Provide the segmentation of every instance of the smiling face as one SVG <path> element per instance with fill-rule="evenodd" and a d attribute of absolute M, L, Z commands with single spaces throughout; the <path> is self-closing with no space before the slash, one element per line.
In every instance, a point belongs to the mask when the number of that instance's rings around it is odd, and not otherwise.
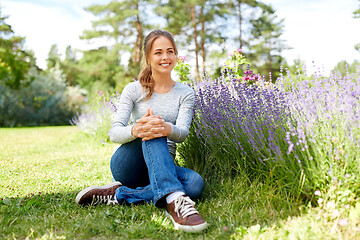
<path fill-rule="evenodd" d="M 154 40 L 151 47 L 151 50 L 149 51 L 148 62 L 150 64 L 151 68 L 153 74 L 170 74 L 174 67 L 176 63 L 176 55 L 174 47 L 171 41 L 167 38 L 163 36 L 160 36 L 160 37 Z"/>

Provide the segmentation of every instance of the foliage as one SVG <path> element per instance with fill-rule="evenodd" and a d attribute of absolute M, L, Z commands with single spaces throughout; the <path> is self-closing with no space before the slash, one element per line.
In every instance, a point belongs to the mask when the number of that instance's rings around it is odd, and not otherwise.
<path fill-rule="evenodd" d="M 118 53 L 105 47 L 100 47 L 102 48 L 85 51 L 83 53 L 83 57 L 79 60 L 78 64 L 78 68 L 80 71 L 77 76 L 77 81 L 79 85 L 85 87 L 89 92 L 96 91 L 104 91 L 108 90 L 113 92 L 118 84 L 123 82 L 128 83 L 130 80 L 123 77 L 124 71 L 124 67 L 118 64 L 120 61 Z M 101 86 L 101 88 L 94 89 L 93 84 L 97 84 Z"/>
<path fill-rule="evenodd" d="M 348 74 L 356 74 L 357 70 L 357 67 L 360 66 L 360 61 L 356 60 L 354 60 L 351 64 L 344 60 L 342 61 L 341 61 L 334 67 L 333 72 L 337 72 L 341 73 L 342 76 L 344 76 Z"/>
<path fill-rule="evenodd" d="M 0 10 L 0 83 L 4 84 L 12 89 L 18 89 L 22 86 L 28 85 L 32 80 L 31 78 L 26 78 L 26 74 L 29 69 L 34 63 L 34 58 L 32 54 L 24 50 L 23 47 L 24 38 L 15 36 L 11 26 L 4 21 L 9 17 L 5 16 L 2 16 L 1 7 Z"/>
<path fill-rule="evenodd" d="M 33 79 L 29 86 L 18 89 L 12 89 L 4 84 L 0 84 L 0 127 L 27 126 L 50 125 L 60 125 L 69 124 L 69 121 L 75 112 L 79 110 L 84 97 L 80 91 L 80 89 L 66 87 L 64 77 L 59 67 L 54 68 L 47 74 L 39 72 L 34 68 L 30 70 L 27 77 Z"/>
<path fill-rule="evenodd" d="M 174 69 L 179 77 L 179 81 L 183 83 L 190 83 L 190 68 L 188 63 L 185 63 L 186 59 L 187 60 L 185 56 L 179 56 L 177 60 L 177 63 Z"/>
<path fill-rule="evenodd" d="M 46 59 L 47 65 L 47 69 L 49 69 L 53 68 L 60 63 L 61 59 L 60 58 L 60 54 L 58 52 L 58 48 L 56 44 L 53 44 L 50 49 L 49 53 L 48 54 L 48 58 Z"/>
<path fill-rule="evenodd" d="M 227 71 L 229 76 L 230 75 L 236 76 L 236 78 L 240 79 L 244 76 L 243 69 L 244 64 L 249 64 L 249 62 L 243 54 L 242 51 L 242 49 L 238 49 L 236 50 L 235 50 L 231 53 L 229 53 L 230 59 L 226 61 L 222 69 L 223 71 Z"/>
<path fill-rule="evenodd" d="M 152 5 L 153 1 L 151 0 L 139 0 L 129 1 L 120 0 L 116 1 L 112 1 L 103 5 L 95 4 L 85 8 L 99 19 L 93 21 L 93 29 L 84 31 L 81 37 L 83 39 L 97 39 L 105 37 L 113 41 L 111 47 L 109 47 L 117 56 L 120 59 L 123 54 L 127 52 L 131 52 L 131 64 L 128 66 L 138 68 L 140 63 L 141 53 L 141 49 L 143 38 L 143 31 L 152 28 L 152 25 L 147 23 L 149 18 L 146 13 Z"/>
<path fill-rule="evenodd" d="M 276 79 L 279 74 L 279 68 L 286 63 L 285 59 L 281 56 L 283 50 L 290 49 L 284 42 L 286 42 L 280 38 L 284 30 L 284 24 L 283 26 L 284 19 L 278 19 L 276 12 L 271 6 L 267 6 L 264 8 L 262 8 L 262 12 L 259 18 L 250 20 L 253 26 L 251 30 L 252 36 L 250 40 L 252 44 L 250 49 L 251 53 L 249 56 L 250 61 L 254 64 L 253 67 L 258 71 L 262 73 L 266 73 L 271 74 Z"/>

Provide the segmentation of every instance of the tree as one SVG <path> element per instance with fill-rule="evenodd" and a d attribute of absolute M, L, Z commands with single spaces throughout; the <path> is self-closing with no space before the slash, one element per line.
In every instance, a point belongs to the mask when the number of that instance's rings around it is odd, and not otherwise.
<path fill-rule="evenodd" d="M 227 8 L 225 3 L 218 2 L 218 1 L 207 0 L 200 1 L 200 8 L 198 20 L 201 27 L 199 31 L 200 33 L 200 48 L 202 53 L 203 65 L 203 69 L 205 69 L 205 65 L 208 49 L 205 45 L 213 43 L 218 43 L 222 41 L 223 37 L 221 25 L 220 23 L 224 22 L 224 17 L 229 13 L 229 9 Z"/>
<path fill-rule="evenodd" d="M 239 45 L 239 49 L 243 49 L 244 45 L 248 44 L 247 43 L 244 38 L 243 33 L 243 31 L 244 25 L 249 23 L 250 19 L 250 15 L 246 16 L 244 13 L 246 8 L 254 9 L 259 5 L 258 1 L 254 0 L 230 0 L 228 4 L 229 4 L 229 8 L 233 11 L 231 14 L 237 17 L 239 31 L 238 40 Z M 248 21 L 243 21 L 246 20 Z"/>
<path fill-rule="evenodd" d="M 193 48 L 189 51 L 194 51 L 195 57 L 195 69 L 196 79 L 200 79 L 199 63 L 200 53 L 203 61 L 203 67 L 205 70 L 205 65 L 208 49 L 206 45 L 217 41 L 224 38 L 220 37 L 222 32 L 220 27 L 218 27 L 221 21 L 217 21 L 219 17 L 223 17 L 227 10 L 224 3 L 220 3 L 219 1 L 207 0 L 184 0 L 180 1 L 172 0 L 167 1 L 159 1 L 159 7 L 155 10 L 159 15 L 165 18 L 166 22 L 166 28 L 175 35 L 180 36 L 180 44 L 189 46 L 192 42 Z"/>
<path fill-rule="evenodd" d="M 335 66 L 333 70 L 335 73 L 339 72 L 343 75 L 341 76 L 346 76 L 348 74 L 356 74 L 357 72 L 357 66 L 359 66 L 360 64 L 360 62 L 356 60 L 352 61 L 354 62 L 350 64 L 347 62 L 348 61 L 342 60 Z"/>
<path fill-rule="evenodd" d="M 61 56 L 58 52 L 58 48 L 56 44 L 53 44 L 50 49 L 49 53 L 48 54 L 48 58 L 46 59 L 47 65 L 47 69 L 54 68 L 58 63 L 59 65 L 61 60 Z"/>
<path fill-rule="evenodd" d="M 85 9 L 96 16 L 98 20 L 92 21 L 92 30 L 85 30 L 80 38 L 89 40 L 105 38 L 109 40 L 110 44 L 89 51 L 83 52 L 83 56 L 79 62 L 80 78 L 79 83 L 86 84 L 89 88 L 96 79 L 97 85 L 103 88 L 107 87 L 121 91 L 126 84 L 136 77 L 139 71 L 140 67 L 141 50 L 143 38 L 143 32 L 151 26 L 150 24 L 144 24 L 150 22 L 148 16 L 151 11 L 152 0 L 114 0 L 109 3 L 104 5 L 93 5 Z M 121 66 L 122 61 L 130 54 L 127 67 Z M 91 76 L 87 80 L 86 76 Z M 104 81 L 100 85 L 99 81 Z"/>
<path fill-rule="evenodd" d="M 353 12 L 353 17 L 356 18 L 360 18 L 360 8 L 358 9 L 357 10 Z M 358 43 L 354 46 L 356 50 L 360 52 L 360 43 Z"/>
<path fill-rule="evenodd" d="M 272 73 L 272 75 L 276 77 L 281 65 L 285 65 L 285 60 L 281 55 L 282 51 L 289 48 L 280 37 L 283 32 L 283 19 L 279 20 L 274 10 L 271 6 L 263 5 L 261 14 L 259 18 L 251 20 L 252 26 L 252 31 L 251 29 L 252 37 L 251 53 L 249 56 L 250 61 L 255 63 L 256 69 L 262 73 Z"/>
<path fill-rule="evenodd" d="M 144 24 L 146 17 L 146 9 L 148 9 L 148 5 L 153 1 L 150 0 L 124 0 L 118 1 L 114 0 L 105 5 L 93 5 L 85 9 L 100 18 L 93 22 L 93 30 L 85 30 L 81 37 L 82 39 L 107 38 L 113 41 L 112 50 L 119 53 L 120 51 L 127 52 L 132 51 L 132 61 L 133 67 L 137 66 L 140 61 L 141 47 L 143 36 L 144 28 L 148 28 L 148 25 Z"/>
<path fill-rule="evenodd" d="M 88 91 L 93 92 L 96 90 L 115 90 L 118 83 L 124 80 L 121 76 L 124 74 L 124 67 L 119 64 L 119 55 L 115 52 L 105 47 L 99 47 L 101 48 L 85 51 L 84 51 L 82 57 L 77 64 L 79 72 L 77 75 L 77 83 L 82 87 L 87 89 Z"/>
<path fill-rule="evenodd" d="M 78 80 L 77 79 L 80 72 L 80 70 L 77 64 L 78 64 L 78 60 L 76 58 L 76 53 L 72 48 L 70 45 L 66 47 L 65 58 L 61 63 L 61 68 L 66 77 L 66 81 L 68 86 L 74 86 L 78 84 Z"/>
<path fill-rule="evenodd" d="M 13 30 L 11 26 L 5 22 L 8 16 L 2 16 L 1 7 L 0 9 L 0 80 L 13 89 L 19 89 L 23 85 L 29 84 L 31 79 L 26 79 L 25 75 L 28 71 L 31 65 L 35 65 L 35 59 L 32 53 L 28 52 L 23 49 L 23 43 L 25 39 L 23 37 L 15 36 Z"/>

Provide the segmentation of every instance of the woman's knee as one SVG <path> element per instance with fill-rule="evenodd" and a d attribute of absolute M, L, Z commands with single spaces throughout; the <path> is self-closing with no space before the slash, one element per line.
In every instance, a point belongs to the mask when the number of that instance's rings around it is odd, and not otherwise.
<path fill-rule="evenodd" d="M 194 199 L 196 199 L 200 197 L 203 191 L 204 187 L 204 181 L 202 177 L 197 172 L 193 171 L 192 171 L 187 174 L 188 176 L 188 186 L 185 187 L 186 194 L 191 198 Z"/>
<path fill-rule="evenodd" d="M 125 144 L 118 148 L 112 156 L 110 162 L 110 167 L 113 177 L 116 181 L 120 181 L 124 185 L 132 187 L 142 185 L 148 182 L 148 175 L 147 168 L 142 155 L 141 145 L 141 141 L 133 140 L 135 141 Z"/>

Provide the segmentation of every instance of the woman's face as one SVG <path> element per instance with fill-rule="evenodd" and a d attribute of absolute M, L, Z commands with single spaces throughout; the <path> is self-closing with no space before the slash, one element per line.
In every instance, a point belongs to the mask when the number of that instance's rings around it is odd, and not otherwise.
<path fill-rule="evenodd" d="M 170 74 L 174 67 L 176 63 L 176 57 L 174 47 L 169 39 L 165 37 L 162 36 L 153 41 L 151 49 L 149 53 L 149 63 L 151 67 L 153 74 L 161 74 L 168 73 Z"/>

